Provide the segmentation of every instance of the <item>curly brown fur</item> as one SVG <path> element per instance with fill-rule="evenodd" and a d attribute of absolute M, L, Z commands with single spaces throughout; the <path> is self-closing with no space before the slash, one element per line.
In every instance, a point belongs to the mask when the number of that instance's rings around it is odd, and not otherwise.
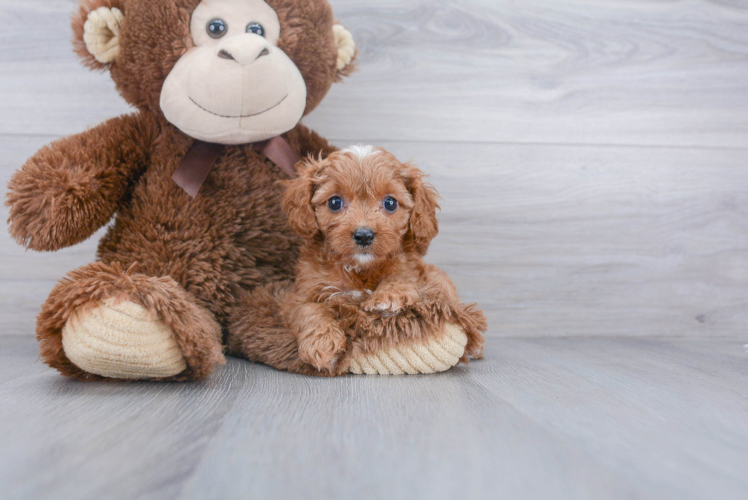
<path fill-rule="evenodd" d="M 345 150 L 331 154 L 326 160 L 310 161 L 300 169 L 300 178 L 288 182 L 283 204 L 291 227 L 306 240 L 296 272 L 296 282 L 258 289 L 244 297 L 234 314 L 236 329 L 231 329 L 229 344 L 232 353 L 285 370 L 316 374 L 342 374 L 349 359 L 407 343 L 425 343 L 444 330 L 447 323 L 458 324 L 469 337 L 463 362 L 469 356 L 480 357 L 484 344 L 485 318 L 475 305 L 465 305 L 460 302 L 454 285 L 444 272 L 424 262 L 421 256 L 437 233 L 436 210 L 438 206 L 436 191 L 423 181 L 423 175 L 415 166 L 400 163 L 386 151 L 376 150 L 364 158 Z M 362 245 L 354 241 L 354 232 L 363 227 L 370 228 L 376 236 L 370 244 Z M 383 203 L 386 198 L 396 198 L 398 210 L 388 211 Z M 334 211 L 327 204 L 333 198 L 341 198 L 344 207 Z"/>
<path fill-rule="evenodd" d="M 62 343 L 62 330 L 73 313 L 79 313 L 98 306 L 106 299 L 127 300 L 140 305 L 163 320 L 173 333 L 188 366 L 186 370 L 170 380 L 193 380 L 205 377 L 217 365 L 225 362 L 222 352 L 220 327 L 211 313 L 197 304 L 194 298 L 169 277 L 155 278 L 135 273 L 134 267 L 127 271 L 117 264 L 94 263 L 73 271 L 55 287 L 44 305 L 37 321 L 37 339 L 40 343 L 40 354 L 44 361 L 65 375 L 81 380 L 105 380 L 101 377 L 85 372 L 73 364 L 65 355 Z"/>

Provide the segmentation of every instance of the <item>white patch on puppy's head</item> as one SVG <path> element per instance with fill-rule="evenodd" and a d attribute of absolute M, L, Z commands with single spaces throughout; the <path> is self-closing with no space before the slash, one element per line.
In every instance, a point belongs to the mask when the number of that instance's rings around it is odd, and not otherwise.
<path fill-rule="evenodd" d="M 375 150 L 375 146 L 359 144 L 345 148 L 340 152 L 347 153 L 352 155 L 360 161 L 361 161 L 370 156 L 377 155 L 381 151 Z"/>

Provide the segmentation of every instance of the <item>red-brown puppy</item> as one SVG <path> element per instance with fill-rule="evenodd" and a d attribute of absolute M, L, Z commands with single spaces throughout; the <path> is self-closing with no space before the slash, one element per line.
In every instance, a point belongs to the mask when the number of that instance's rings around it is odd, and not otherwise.
<path fill-rule="evenodd" d="M 469 340 L 466 355 L 480 355 L 484 341 L 485 320 L 479 310 L 461 305 L 455 287 L 445 273 L 422 260 L 430 242 L 438 234 L 437 211 L 437 194 L 433 187 L 423 181 L 424 174 L 413 165 L 400 163 L 391 153 L 369 146 L 356 146 L 332 154 L 323 161 L 308 161 L 300 170 L 300 178 L 288 182 L 283 203 L 291 228 L 306 239 L 298 266 L 296 281 L 282 306 L 281 315 L 298 342 L 298 358 L 321 371 L 334 372 L 339 359 L 353 339 L 343 311 L 355 308 L 387 318 L 392 318 L 428 304 L 427 311 L 457 311 L 454 316 L 469 315 L 477 327 L 468 329 Z M 379 338 L 398 336 L 381 330 L 391 321 L 383 320 L 368 326 L 369 335 Z"/>

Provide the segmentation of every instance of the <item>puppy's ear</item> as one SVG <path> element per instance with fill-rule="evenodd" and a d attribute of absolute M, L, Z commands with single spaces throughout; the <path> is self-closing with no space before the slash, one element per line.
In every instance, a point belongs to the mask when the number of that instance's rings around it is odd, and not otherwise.
<path fill-rule="evenodd" d="M 413 242 L 416 249 L 421 255 L 425 255 L 432 240 L 438 233 L 438 222 L 436 213 L 439 208 L 439 195 L 433 186 L 423 180 L 425 176 L 419 169 L 407 163 L 402 177 L 414 201 L 414 206 L 411 211 L 409 225 L 409 235 Z"/>
<path fill-rule="evenodd" d="M 292 230 L 306 239 L 313 239 L 319 230 L 315 216 L 312 200 L 316 183 L 315 178 L 320 169 L 321 161 L 315 161 L 310 158 L 297 167 L 299 178 L 284 182 L 286 189 L 283 200 L 282 207 L 288 218 L 289 224 Z"/>

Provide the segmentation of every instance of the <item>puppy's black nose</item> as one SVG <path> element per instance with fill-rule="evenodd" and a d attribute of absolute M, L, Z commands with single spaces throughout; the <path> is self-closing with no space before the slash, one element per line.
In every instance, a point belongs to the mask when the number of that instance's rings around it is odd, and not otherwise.
<path fill-rule="evenodd" d="M 375 234 L 373 230 L 367 227 L 363 227 L 355 230 L 353 234 L 353 238 L 356 243 L 361 246 L 367 246 L 371 245 L 375 238 Z"/>

